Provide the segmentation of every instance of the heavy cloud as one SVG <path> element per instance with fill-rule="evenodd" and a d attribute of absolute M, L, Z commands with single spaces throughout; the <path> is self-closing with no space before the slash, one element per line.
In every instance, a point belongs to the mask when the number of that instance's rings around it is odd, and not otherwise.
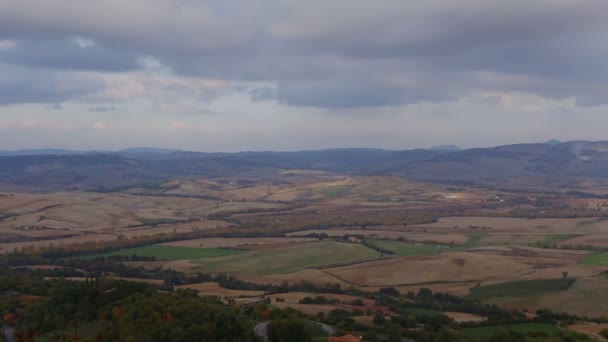
<path fill-rule="evenodd" d="M 138 68 L 137 59 L 150 56 L 157 59 L 180 75 L 238 81 L 261 81 L 275 83 L 275 89 L 264 92 L 263 100 L 271 98 L 290 105 L 329 108 L 349 108 L 379 106 L 395 106 L 413 103 L 446 101 L 478 92 L 497 91 L 525 92 L 552 98 L 576 98 L 577 103 L 585 105 L 605 104 L 608 98 L 606 79 L 608 50 L 601 40 L 608 32 L 608 2 L 601 0 L 538 0 L 534 1 L 438 0 L 414 1 L 313 0 L 309 1 L 283 0 L 180 0 L 84 1 L 0 0 L 0 40 L 15 41 L 14 47 L 0 48 L 0 61 L 37 68 L 109 71 L 119 72 Z M 75 37 L 93 43 L 88 46 L 79 46 Z M 24 100 L 36 98 L 31 91 L 29 95 L 15 96 Z"/>

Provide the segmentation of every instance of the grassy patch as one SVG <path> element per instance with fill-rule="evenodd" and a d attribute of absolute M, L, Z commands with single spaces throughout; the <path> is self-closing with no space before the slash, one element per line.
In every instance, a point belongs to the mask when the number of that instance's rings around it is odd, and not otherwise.
<path fill-rule="evenodd" d="M 104 256 L 117 256 L 115 255 L 128 256 L 135 255 L 149 257 L 154 257 L 158 259 L 171 260 L 185 260 L 209 258 L 228 256 L 244 253 L 244 251 L 227 249 L 213 248 L 200 248 L 178 247 L 171 246 L 151 245 L 153 246 L 148 246 L 125 249 L 104 254 L 93 255 L 88 258 Z"/>
<path fill-rule="evenodd" d="M 575 278 L 557 278 L 555 279 L 544 279 L 524 281 L 515 281 L 472 288 L 471 293 L 466 298 L 483 301 L 491 298 L 500 297 L 524 297 L 551 292 L 567 290 L 574 282 Z"/>
<path fill-rule="evenodd" d="M 348 193 L 352 190 L 353 186 L 347 185 L 343 186 L 333 186 L 325 187 L 321 189 L 320 190 L 323 195 L 329 198 L 333 198 L 338 197 L 344 195 Z"/>
<path fill-rule="evenodd" d="M 487 234 L 481 233 L 476 233 L 472 234 L 467 234 L 469 237 L 469 239 L 465 244 L 461 245 L 461 248 L 466 249 L 476 247 L 481 239 L 486 236 L 487 236 Z"/>
<path fill-rule="evenodd" d="M 439 253 L 441 252 L 448 251 L 451 249 L 444 247 L 439 247 L 435 245 L 421 244 L 414 244 L 406 242 L 397 241 L 389 240 L 369 240 L 368 243 L 372 245 L 380 248 L 386 250 L 394 252 L 396 255 L 403 256 L 422 255 Z"/>
<path fill-rule="evenodd" d="M 288 273 L 307 268 L 368 260 L 379 256 L 379 253 L 358 244 L 339 243 L 331 241 L 321 241 L 323 242 L 306 243 L 280 247 L 274 249 L 253 251 L 238 255 L 226 257 L 201 260 L 202 270 L 206 272 L 239 272 L 251 274 L 277 274 Z"/>
<path fill-rule="evenodd" d="M 482 338 L 490 336 L 498 329 L 505 329 L 521 333 L 544 332 L 550 335 L 557 333 L 559 329 L 556 325 L 547 323 L 524 323 L 520 324 L 507 325 L 495 326 L 490 326 L 474 328 L 466 328 L 461 330 L 463 335 L 468 338 Z"/>
<path fill-rule="evenodd" d="M 585 265 L 608 266 L 608 253 L 597 253 L 595 254 L 591 254 L 586 256 L 582 259 L 580 263 L 583 265 Z"/>

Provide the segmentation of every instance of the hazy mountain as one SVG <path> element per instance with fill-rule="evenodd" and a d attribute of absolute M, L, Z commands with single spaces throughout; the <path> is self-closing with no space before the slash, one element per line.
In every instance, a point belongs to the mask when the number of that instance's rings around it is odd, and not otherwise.
<path fill-rule="evenodd" d="M 14 185 L 36 188 L 90 189 L 107 190 L 146 182 L 183 177 L 215 177 L 239 175 L 270 175 L 285 169 L 313 169 L 357 175 L 381 174 L 402 176 L 418 180 L 438 182 L 451 182 L 508 187 L 516 183 L 518 187 L 545 184 L 567 184 L 571 187 L 575 186 L 574 179 L 589 178 L 608 181 L 608 142 L 573 141 L 559 144 L 520 144 L 486 148 L 477 148 L 450 152 L 420 149 L 399 151 L 376 149 L 335 149 L 314 151 L 282 152 L 207 153 L 143 148 L 131 149 L 113 153 L 89 153 L 60 150 L 37 150 L 48 154 L 44 155 L 20 155 L 0 156 L 0 180 L 5 188 Z"/>
<path fill-rule="evenodd" d="M 438 146 L 434 146 L 430 149 L 432 150 L 442 152 L 453 152 L 460 151 L 463 149 L 455 145 L 440 145 Z"/>
<path fill-rule="evenodd" d="M 150 147 L 138 147 L 134 148 L 131 148 L 118 151 L 118 153 L 127 154 L 165 154 L 172 153 L 180 151 L 181 150 L 175 149 L 154 148 Z"/>

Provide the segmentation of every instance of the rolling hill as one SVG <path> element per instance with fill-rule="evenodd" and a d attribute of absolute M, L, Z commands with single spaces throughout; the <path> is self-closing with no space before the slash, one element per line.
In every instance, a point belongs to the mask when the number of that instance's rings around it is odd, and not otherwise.
<path fill-rule="evenodd" d="M 598 183 L 608 182 L 608 142 L 573 141 L 553 144 L 520 144 L 495 147 L 445 151 L 420 149 L 399 151 L 376 149 L 338 149 L 292 152 L 260 152 L 212 153 L 166 150 L 139 149 L 105 153 L 43 154 L 26 153 L 19 155 L 15 152 L 0 157 L 0 182 L 4 190 L 13 187 L 51 189 L 73 189 L 110 191 L 114 189 L 174 178 L 239 176 L 243 177 L 273 175 L 281 171 L 294 169 L 315 170 L 354 175 L 394 175 L 422 181 L 513 188 L 551 185 L 550 189 L 569 191 L 577 190 L 584 191 L 584 184 L 591 182 L 598 189 Z"/>

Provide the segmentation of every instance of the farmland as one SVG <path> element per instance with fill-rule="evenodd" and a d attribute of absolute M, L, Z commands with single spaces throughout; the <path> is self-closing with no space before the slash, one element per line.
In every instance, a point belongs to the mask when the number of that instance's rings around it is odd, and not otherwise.
<path fill-rule="evenodd" d="M 416 244 L 400 242 L 401 241 L 379 240 L 369 240 L 368 243 L 376 247 L 390 251 L 397 255 L 402 256 L 420 255 L 440 253 L 444 251 L 449 251 L 449 247 L 438 246 L 434 245 Z"/>
<path fill-rule="evenodd" d="M 315 242 L 291 246 L 280 247 L 270 250 L 254 251 L 237 255 L 200 261 L 202 268 L 205 272 L 229 272 L 255 274 L 273 274 L 288 273 L 307 268 L 370 260 L 379 257 L 379 253 L 358 244 L 353 244 L 330 242 Z"/>
<path fill-rule="evenodd" d="M 360 298 L 368 310 L 386 310 L 365 295 L 297 291 L 267 295 L 266 286 L 310 284 L 373 293 L 390 286 L 402 294 L 417 293 L 424 287 L 434 292 L 448 293 L 509 309 L 533 311 L 544 308 L 583 315 L 608 314 L 608 304 L 601 295 L 608 287 L 608 282 L 602 274 L 608 262 L 602 249 L 604 239 L 608 240 L 608 222 L 596 217 L 538 218 L 508 217 L 509 212 L 519 210 L 520 195 L 479 188 L 456 187 L 412 181 L 396 177 L 339 175 L 326 172 L 295 171 L 248 179 L 177 179 L 104 193 L 73 192 L 49 193 L 20 193 L 0 197 L 0 252 L 45 253 L 56 250 L 73 258 L 84 255 L 89 261 L 100 256 L 122 256 L 124 265 L 150 273 L 176 271 L 191 277 L 203 274 L 213 277 L 220 275 L 240 282 L 229 287 L 215 278 L 202 278 L 191 283 L 180 281 L 176 288 L 198 291 L 199 295 L 233 299 L 268 296 L 274 308 L 293 308 L 312 315 L 322 312 L 328 315 L 333 310 L 356 310 L 351 302 Z M 406 315 L 439 317 L 445 314 L 459 322 L 479 322 L 487 319 L 482 315 L 459 312 L 444 312 L 436 307 L 409 307 L 401 311 Z M 300 304 L 301 299 L 318 295 L 337 300 L 334 304 Z M 493 328 L 477 328 L 466 333 L 472 336 L 488 336 Z M 163 284 L 165 279 L 150 279 L 147 275 L 139 281 Z M 373 317 L 365 315 L 356 319 L 369 325 Z M 51 265 L 32 265 L 40 270 L 52 270 Z M 100 253 L 89 251 L 99 246 L 110 252 Z M 520 326 L 521 331 L 529 331 L 531 326 Z"/>
<path fill-rule="evenodd" d="M 587 256 L 581 260 L 581 264 L 585 265 L 604 266 L 608 266 L 608 254 L 602 253 L 600 254 L 592 254 Z"/>
<path fill-rule="evenodd" d="M 149 246 L 119 250 L 114 252 L 89 256 L 91 258 L 97 257 L 120 256 L 130 256 L 135 255 L 143 257 L 152 257 L 161 260 L 185 260 L 209 258 L 214 258 L 240 254 L 244 251 L 230 249 L 210 248 L 200 248 L 178 247 L 154 245 L 153 246 Z"/>
<path fill-rule="evenodd" d="M 575 279 L 569 278 L 559 278 L 557 279 L 547 279 L 509 282 L 472 288 L 471 293 L 468 298 L 482 301 L 496 297 L 524 297 L 531 296 L 542 293 L 548 293 L 554 291 L 565 291 L 574 283 Z"/>

